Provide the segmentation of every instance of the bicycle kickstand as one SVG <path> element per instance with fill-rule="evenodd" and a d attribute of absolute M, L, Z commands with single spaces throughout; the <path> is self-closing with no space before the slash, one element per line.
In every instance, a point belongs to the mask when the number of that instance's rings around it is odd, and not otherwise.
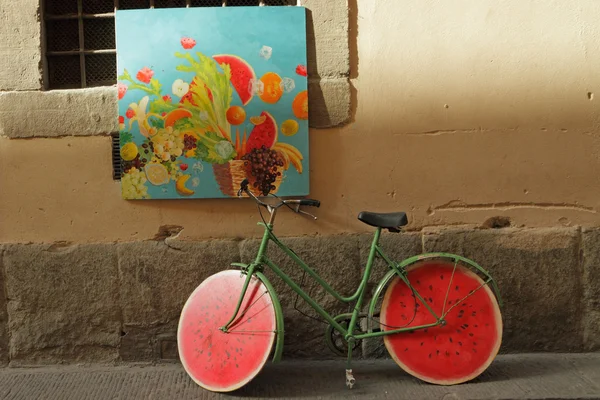
<path fill-rule="evenodd" d="M 352 389 L 356 381 L 353 375 L 351 365 L 353 346 L 354 348 L 354 338 L 353 340 L 352 338 L 348 340 L 348 352 L 347 367 L 345 373 L 346 382 L 346 386 L 350 389 Z"/>

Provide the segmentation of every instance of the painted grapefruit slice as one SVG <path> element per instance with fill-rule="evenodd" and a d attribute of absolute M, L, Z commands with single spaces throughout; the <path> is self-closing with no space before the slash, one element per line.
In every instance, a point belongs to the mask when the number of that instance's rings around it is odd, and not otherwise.
<path fill-rule="evenodd" d="M 254 126 L 249 136 L 246 147 L 248 152 L 256 148 L 260 148 L 264 145 L 267 148 L 271 148 L 277 140 L 278 130 L 277 124 L 274 118 L 270 113 L 263 111 L 260 116 L 260 119 L 265 118 L 265 120 L 259 124 Z"/>
<path fill-rule="evenodd" d="M 253 93 L 248 90 L 251 81 L 256 80 L 256 76 L 252 67 L 243 59 L 234 55 L 214 55 L 213 58 L 219 65 L 226 64 L 230 66 L 231 72 L 231 76 L 230 80 L 244 106 L 248 104 L 253 97 Z"/>
<path fill-rule="evenodd" d="M 502 321 L 499 307 L 492 292 L 482 279 L 469 269 L 458 264 L 454 270 L 454 261 L 429 260 L 419 262 L 407 268 L 408 278 L 415 290 L 439 317 L 446 311 L 446 325 L 386 336 L 384 336 L 384 343 L 390 354 L 400 367 L 410 374 L 426 382 L 443 385 L 451 385 L 466 382 L 480 375 L 491 363 L 497 354 L 501 344 L 502 328 Z M 435 318 L 402 280 L 396 277 L 386 291 L 381 309 L 382 330 L 392 330 L 396 327 L 406 327 L 430 324 L 436 322 Z"/>
<path fill-rule="evenodd" d="M 272 300 L 264 285 L 257 277 L 252 277 L 237 318 L 226 333 L 219 329 L 232 317 L 246 277 L 236 270 L 227 270 L 212 275 L 200 284 L 187 300 L 180 317 L 178 331 L 178 348 L 181 361 L 188 375 L 200 386 L 213 392 L 227 392 L 235 390 L 250 382 L 262 369 L 268 358 L 275 338 L 276 320 Z"/>

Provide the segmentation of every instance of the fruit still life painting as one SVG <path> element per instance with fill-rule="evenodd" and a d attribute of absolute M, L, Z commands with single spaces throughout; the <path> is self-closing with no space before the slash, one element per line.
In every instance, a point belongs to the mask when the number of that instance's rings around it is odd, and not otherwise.
<path fill-rule="evenodd" d="M 304 7 L 204 7 L 116 11 L 116 22 L 120 159 L 122 168 L 121 185 L 123 199 L 164 199 L 223 198 L 235 196 L 243 180 L 248 179 L 254 195 L 302 196 L 309 194 L 308 107 L 306 56 L 306 23 Z"/>

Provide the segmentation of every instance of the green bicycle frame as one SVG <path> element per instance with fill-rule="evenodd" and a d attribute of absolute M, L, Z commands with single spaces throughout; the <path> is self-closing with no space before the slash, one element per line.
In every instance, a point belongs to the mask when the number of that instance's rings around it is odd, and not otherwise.
<path fill-rule="evenodd" d="M 232 317 L 221 329 L 226 333 L 238 314 L 247 288 L 252 275 L 257 275 L 266 286 L 270 293 L 274 294 L 272 286 L 262 273 L 262 266 L 266 265 L 295 292 L 307 302 L 311 307 L 349 342 L 363 339 L 434 327 L 445 323 L 444 318 L 449 310 L 438 316 L 413 286 L 407 278 L 406 266 L 420 260 L 436 257 L 445 257 L 455 259 L 455 264 L 461 261 L 473 267 L 486 276 L 485 284 L 491 284 L 500 305 L 502 304 L 496 284 L 487 271 L 472 261 L 457 255 L 445 253 L 429 253 L 409 258 L 398 264 L 392 261 L 379 246 L 379 241 L 382 229 L 377 227 L 372 241 L 366 266 L 360 283 L 356 291 L 350 296 L 343 296 L 337 292 L 325 281 L 291 249 L 280 241 L 273 232 L 271 224 L 258 223 L 265 228 L 264 234 L 255 261 L 248 265 L 237 263 L 233 265 L 242 267 L 242 271 L 247 275 L 237 306 Z M 436 322 L 428 324 L 374 332 L 369 328 L 366 333 L 354 334 L 363 304 L 367 283 L 371 275 L 372 267 L 377 256 L 383 259 L 388 265 L 390 270 L 377 287 L 371 301 L 368 315 L 372 315 L 378 298 L 389 280 L 395 276 L 399 276 L 434 317 Z M 346 303 L 355 302 L 352 314 L 343 314 L 351 317 L 347 329 L 339 323 L 337 319 L 326 311 L 312 298 L 292 279 L 279 268 L 266 254 L 269 242 L 273 242 L 289 257 L 330 294 L 340 301 Z M 283 319 L 281 315 L 281 306 L 276 296 L 272 297 L 277 316 L 277 333 L 282 334 Z M 282 340 L 276 348 L 274 361 L 278 361 L 281 356 Z M 349 360 L 351 355 L 349 350 Z"/>

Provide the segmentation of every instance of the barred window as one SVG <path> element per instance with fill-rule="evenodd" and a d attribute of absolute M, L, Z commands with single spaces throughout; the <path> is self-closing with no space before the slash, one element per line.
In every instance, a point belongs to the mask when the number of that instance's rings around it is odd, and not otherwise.
<path fill-rule="evenodd" d="M 44 21 L 46 65 L 44 82 L 47 89 L 64 89 L 114 85 L 116 79 L 115 9 L 124 9 L 241 6 L 281 6 L 296 5 L 299 0 L 45 0 L 43 10 Z"/>

